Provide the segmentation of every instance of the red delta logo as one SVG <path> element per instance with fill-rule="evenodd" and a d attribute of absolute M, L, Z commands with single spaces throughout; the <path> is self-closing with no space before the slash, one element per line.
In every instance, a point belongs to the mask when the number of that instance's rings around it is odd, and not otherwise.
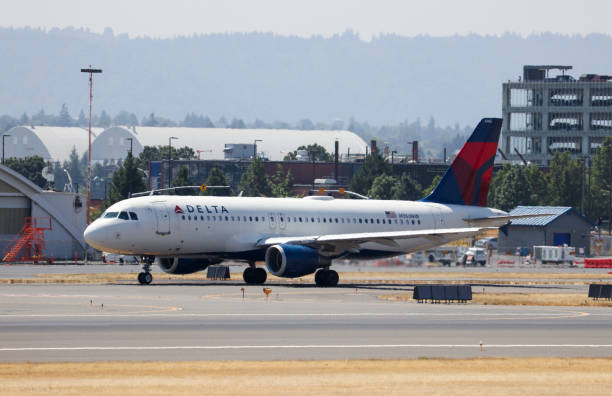
<path fill-rule="evenodd" d="M 184 214 L 184 212 L 177 204 L 175 207 L 175 213 L 178 214 Z"/>

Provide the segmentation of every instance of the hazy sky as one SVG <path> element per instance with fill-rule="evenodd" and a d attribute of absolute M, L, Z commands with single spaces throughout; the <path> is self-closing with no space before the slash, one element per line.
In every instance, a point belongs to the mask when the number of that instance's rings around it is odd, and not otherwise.
<path fill-rule="evenodd" d="M 612 1 L 600 0 L 569 1 L 565 0 L 424 0 L 420 1 L 402 0 L 258 0 L 101 0 L 97 1 L 73 0 L 0 0 L 0 27 L 22 27 L 27 26 L 48 28 L 73 26 L 87 28 L 94 32 L 101 32 L 107 27 L 112 28 L 115 34 L 126 33 L 132 36 L 170 37 L 198 33 L 251 32 L 272 32 L 284 35 L 310 36 L 315 34 L 329 36 L 352 28 L 365 40 L 382 33 L 394 33 L 406 36 L 425 34 L 436 36 L 460 34 L 499 34 L 514 32 L 523 35 L 548 31 L 567 34 L 612 33 Z"/>

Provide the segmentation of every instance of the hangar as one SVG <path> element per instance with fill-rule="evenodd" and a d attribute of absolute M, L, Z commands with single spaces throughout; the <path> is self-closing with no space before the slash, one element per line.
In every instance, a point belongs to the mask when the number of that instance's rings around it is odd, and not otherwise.
<path fill-rule="evenodd" d="M 218 128 L 156 127 L 124 127 L 118 126 L 109 128 L 98 134 L 92 145 L 92 159 L 97 161 L 122 159 L 126 156 L 132 143 L 133 156 L 137 156 L 142 150 L 144 146 L 167 146 L 170 138 L 177 138 L 171 143 L 175 147 L 190 147 L 197 153 L 199 158 L 205 160 L 224 160 L 226 144 L 256 144 L 258 155 L 273 161 L 281 161 L 287 153 L 294 151 L 297 147 L 316 143 L 324 147 L 328 152 L 333 153 L 335 148 L 335 140 L 339 141 L 341 153 L 362 154 L 366 153 L 367 143 L 360 137 L 352 132 L 344 130 L 299 130 L 277 129 L 240 129 Z"/>
<path fill-rule="evenodd" d="M 80 157 L 88 150 L 88 130 L 80 127 L 61 127 L 39 126 L 16 126 L 0 135 L 8 135 L 4 140 L 5 158 L 23 158 L 37 155 L 41 157 L 46 161 L 58 161 L 62 162 L 68 160 L 71 152 L 74 148 Z M 92 141 L 95 139 L 98 133 L 102 132 L 102 128 L 92 128 Z"/>
<path fill-rule="evenodd" d="M 498 239 L 498 251 L 512 253 L 518 248 L 531 248 L 538 245 L 547 246 L 556 246 L 565 245 L 575 247 L 577 253 L 581 248 L 586 256 L 590 255 L 590 233 L 593 223 L 578 211 L 572 207 L 540 206 L 519 206 L 508 213 L 512 215 L 550 214 L 551 215 L 512 220 L 510 224 L 500 227 Z"/>
<path fill-rule="evenodd" d="M 51 230 L 45 231 L 46 250 L 42 253 L 48 257 L 52 255 L 54 259 L 74 259 L 75 254 L 82 259 L 87 248 L 83 236 L 83 232 L 86 226 L 85 196 L 73 193 L 45 191 L 23 176 L 7 167 L 0 165 L 0 246 L 5 256 L 8 248 L 19 234 L 27 217 L 50 220 L 51 224 Z"/>

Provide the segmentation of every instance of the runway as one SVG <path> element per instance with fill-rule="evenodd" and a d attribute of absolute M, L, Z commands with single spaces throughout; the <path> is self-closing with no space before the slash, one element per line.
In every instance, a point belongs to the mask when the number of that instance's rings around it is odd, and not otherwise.
<path fill-rule="evenodd" d="M 422 304 L 381 300 L 377 296 L 390 292 L 383 289 L 294 287 L 271 285 L 272 292 L 267 300 L 261 286 L 221 285 L 206 282 L 180 285 L 169 283 L 145 286 L 129 284 L 105 285 L 36 285 L 0 284 L 0 362 L 45 361 L 158 360 L 170 361 L 203 360 L 352 359 L 380 359 L 425 357 L 612 356 L 612 343 L 608 332 L 612 326 L 612 310 L 604 308 L 528 307 L 491 306 L 472 304 Z"/>

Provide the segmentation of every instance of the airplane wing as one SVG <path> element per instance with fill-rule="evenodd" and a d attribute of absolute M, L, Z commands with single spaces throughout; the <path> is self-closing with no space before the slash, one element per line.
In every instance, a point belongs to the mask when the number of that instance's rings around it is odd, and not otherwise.
<path fill-rule="evenodd" d="M 475 227 L 471 228 L 457 228 L 434 230 L 398 231 L 336 234 L 290 237 L 277 237 L 265 238 L 257 242 L 257 246 L 262 247 L 278 244 L 288 244 L 313 246 L 332 245 L 357 245 L 368 242 L 380 243 L 392 247 L 398 246 L 396 240 L 416 238 L 425 238 L 435 240 L 444 237 L 451 237 L 458 239 L 474 235 L 483 228 L 481 227 Z"/>

